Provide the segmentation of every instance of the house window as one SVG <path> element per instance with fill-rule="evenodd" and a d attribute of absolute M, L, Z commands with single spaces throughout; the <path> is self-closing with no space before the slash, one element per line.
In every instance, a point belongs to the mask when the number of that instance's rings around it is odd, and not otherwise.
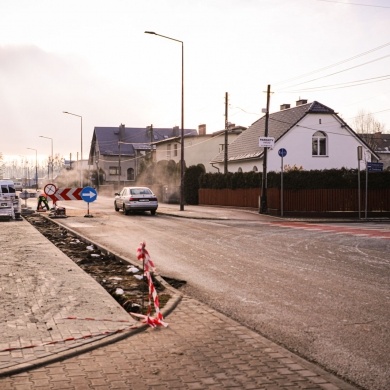
<path fill-rule="evenodd" d="M 129 168 L 127 171 L 127 180 L 134 181 L 135 179 L 134 170 L 133 168 Z"/>
<path fill-rule="evenodd" d="M 169 160 L 171 157 L 171 144 L 167 144 L 167 159 Z"/>
<path fill-rule="evenodd" d="M 242 173 L 243 171 L 241 167 L 239 167 L 238 170 L 239 173 Z"/>
<path fill-rule="evenodd" d="M 109 169 L 109 174 L 112 175 L 118 175 L 119 171 L 119 167 L 117 166 L 110 166 Z"/>
<path fill-rule="evenodd" d="M 257 166 L 254 166 L 252 170 L 254 171 L 252 172 L 258 172 L 258 170 Z"/>
<path fill-rule="evenodd" d="M 327 154 L 327 137 L 325 133 L 321 131 L 318 131 L 312 135 L 312 156 L 326 156 Z"/>
<path fill-rule="evenodd" d="M 174 156 L 174 157 L 178 156 L 178 145 L 176 144 L 174 144 L 174 154 L 173 152 Z"/>

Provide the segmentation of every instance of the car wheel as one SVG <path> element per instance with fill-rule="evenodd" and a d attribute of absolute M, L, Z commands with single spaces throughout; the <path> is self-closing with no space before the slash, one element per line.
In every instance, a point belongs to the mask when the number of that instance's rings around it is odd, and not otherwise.
<path fill-rule="evenodd" d="M 119 207 L 118 209 L 116 202 L 114 202 L 114 208 L 117 213 L 119 211 Z"/>
<path fill-rule="evenodd" d="M 156 210 L 152 210 L 150 211 L 152 216 L 156 215 Z"/>
<path fill-rule="evenodd" d="M 129 211 L 127 210 L 125 205 L 123 205 L 123 213 L 126 215 L 130 214 L 129 213 Z"/>

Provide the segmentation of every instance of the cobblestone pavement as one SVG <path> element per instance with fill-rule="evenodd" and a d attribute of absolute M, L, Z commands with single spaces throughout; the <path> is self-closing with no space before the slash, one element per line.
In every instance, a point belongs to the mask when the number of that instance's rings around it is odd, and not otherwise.
<path fill-rule="evenodd" d="M 255 333 L 191 298 L 185 297 L 176 309 L 165 319 L 170 325 L 166 328 L 150 328 L 146 331 L 104 347 L 39 368 L 4 378 L 0 378 L 0 386 L 1 390 L 16 389 L 132 389 L 136 390 L 149 389 L 323 389 L 331 390 L 355 388 L 314 365 L 301 359 Z"/>
<path fill-rule="evenodd" d="M 124 336 L 126 332 L 136 332 L 140 326 L 102 287 L 27 222 L 27 220 L 3 223 L 0 233 L 1 250 L 0 267 L 0 376 L 21 369 L 27 369 L 40 362 L 81 351 Z M 103 321 L 82 320 L 83 319 L 97 317 L 109 320 Z M 119 335 L 118 330 L 126 330 Z M 68 319 L 73 316 L 80 319 Z"/>

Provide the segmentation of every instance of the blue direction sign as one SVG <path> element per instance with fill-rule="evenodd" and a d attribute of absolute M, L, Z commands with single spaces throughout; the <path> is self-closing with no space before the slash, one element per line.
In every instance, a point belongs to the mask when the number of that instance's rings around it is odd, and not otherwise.
<path fill-rule="evenodd" d="M 97 196 L 97 191 L 92 187 L 87 186 L 82 189 L 81 194 L 80 194 L 82 199 L 86 202 L 90 203 L 96 200 Z"/>
<path fill-rule="evenodd" d="M 383 170 L 383 163 L 376 162 L 367 162 L 367 167 L 369 172 L 382 172 Z"/>
<path fill-rule="evenodd" d="M 283 148 L 282 148 L 278 150 L 278 153 L 280 157 L 285 157 L 287 154 L 287 150 Z"/>

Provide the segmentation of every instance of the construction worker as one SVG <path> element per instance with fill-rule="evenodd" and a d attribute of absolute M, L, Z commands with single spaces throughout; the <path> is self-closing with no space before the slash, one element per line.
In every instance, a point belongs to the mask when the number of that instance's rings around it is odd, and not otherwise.
<path fill-rule="evenodd" d="M 44 206 L 48 212 L 49 208 L 49 205 L 47 199 L 47 197 L 45 193 L 41 193 L 38 198 L 37 211 L 42 211 Z M 43 207 L 42 205 L 43 203 Z"/>

